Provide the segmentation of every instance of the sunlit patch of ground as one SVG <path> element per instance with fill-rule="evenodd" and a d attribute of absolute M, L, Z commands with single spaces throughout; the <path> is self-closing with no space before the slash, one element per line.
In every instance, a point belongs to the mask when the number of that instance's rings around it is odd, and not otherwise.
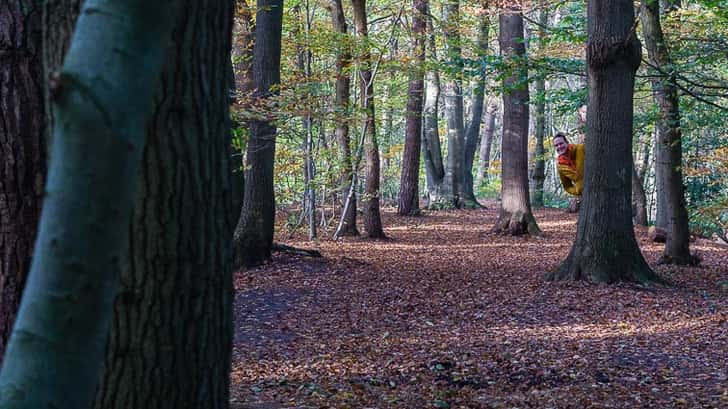
<path fill-rule="evenodd" d="M 537 408 L 728 407 L 728 328 L 727 317 L 728 247 L 700 240 L 691 245 L 704 259 L 700 268 L 658 266 L 657 271 L 676 285 L 669 288 L 645 288 L 628 285 L 605 286 L 580 283 L 546 283 L 542 278 L 545 272 L 558 266 L 568 252 L 575 233 L 576 215 L 548 209 L 534 212 L 544 233 L 542 237 L 507 237 L 488 233 L 497 216 L 496 206 L 483 210 L 426 212 L 423 217 L 397 217 L 390 211 L 384 212 L 388 241 L 372 241 L 356 238 L 310 243 L 297 236 L 286 244 L 320 249 L 325 260 L 276 255 L 271 264 L 236 274 L 236 331 L 231 392 L 235 408 L 386 408 L 459 408 Z M 644 228 L 635 229 L 647 261 L 655 263 L 663 245 L 649 242 Z"/>

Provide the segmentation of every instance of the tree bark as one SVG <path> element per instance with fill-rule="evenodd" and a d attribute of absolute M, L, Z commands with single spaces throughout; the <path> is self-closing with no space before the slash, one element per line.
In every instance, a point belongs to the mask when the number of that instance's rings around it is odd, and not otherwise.
<path fill-rule="evenodd" d="M 275 205 L 273 178 L 277 129 L 271 118 L 259 117 L 249 121 L 249 137 L 246 155 L 245 188 L 242 211 L 234 234 L 234 265 L 248 267 L 258 265 L 270 260 L 274 231 Z M 270 99 L 276 93 L 275 86 L 280 83 L 281 38 L 282 26 L 282 0 L 257 0 L 256 35 L 253 54 L 253 99 L 258 107 L 271 103 Z"/>
<path fill-rule="evenodd" d="M 472 116 L 465 133 L 464 153 L 463 164 L 463 175 L 460 196 L 464 207 L 471 208 L 481 207 L 476 198 L 474 192 L 474 186 L 473 169 L 475 154 L 480 136 L 481 123 L 483 115 L 485 94 L 486 76 L 485 70 L 486 66 L 484 59 L 488 49 L 489 14 L 483 14 L 480 18 L 478 31 L 477 52 L 479 56 L 483 59 L 480 64 L 479 77 L 473 90 L 472 111 Z"/>
<path fill-rule="evenodd" d="M 0 7 L 0 124 L 0 194 L 0 365 L 13 326 L 30 266 L 43 197 L 43 187 L 46 176 L 46 132 L 47 124 L 44 107 L 42 56 L 42 39 L 41 0 L 21 0 L 8 3 Z"/>
<path fill-rule="evenodd" d="M 351 57 L 350 45 L 347 39 L 347 26 L 341 0 L 330 0 L 330 10 L 332 14 L 333 27 L 342 40 L 336 43 L 341 48 L 337 49 L 335 108 L 337 115 L 335 132 L 339 147 L 339 154 L 341 169 L 340 195 L 343 212 L 354 178 L 353 159 L 351 150 L 348 119 L 350 114 L 350 76 L 349 71 L 351 64 Z M 343 217 L 343 224 L 339 235 L 346 236 L 358 236 L 357 224 L 357 216 L 356 193 L 354 192 L 349 200 L 349 204 Z"/>
<path fill-rule="evenodd" d="M 682 265 L 695 264 L 697 260 L 689 252 L 689 227 L 682 175 L 682 155 L 679 101 L 676 84 L 676 67 L 673 66 L 662 30 L 660 20 L 659 3 L 655 0 L 642 0 L 641 19 L 649 61 L 652 66 L 667 75 L 662 75 L 652 80 L 653 95 L 661 114 L 658 120 L 658 140 L 656 144 L 656 166 L 661 169 L 656 173 L 656 177 L 662 179 L 656 183 L 664 189 L 662 197 L 657 206 L 663 205 L 664 215 L 667 223 L 666 228 L 667 238 L 661 262 Z"/>
<path fill-rule="evenodd" d="M 50 83 L 55 123 L 53 145 L 44 205 L 30 274 L 0 375 L 0 407 L 9 409 L 32 408 L 87 408 L 93 399 L 112 315 L 112 302 L 129 238 L 128 230 L 138 168 L 144 141 L 144 128 L 159 77 L 176 10 L 174 2 L 87 0 L 78 22 L 70 50 L 66 57 L 63 69 Z"/>
<path fill-rule="evenodd" d="M 529 94 L 527 80 L 527 69 L 525 63 L 525 53 L 523 21 L 520 6 L 513 6 L 499 16 L 500 33 L 499 38 L 501 52 L 505 60 L 513 66 L 513 73 L 503 81 L 504 92 L 503 97 L 504 111 L 503 115 L 502 152 L 502 176 L 501 203 L 499 217 L 494 226 L 493 231 L 514 235 L 527 234 L 540 234 L 540 230 L 532 213 L 529 197 L 528 158 Z"/>
<path fill-rule="evenodd" d="M 491 101 L 491 102 L 486 109 L 483 131 L 481 137 L 481 142 L 479 156 L 478 185 L 483 185 L 489 178 L 488 172 L 490 165 L 491 148 L 495 129 L 495 121 L 498 107 L 496 101 Z"/>
<path fill-rule="evenodd" d="M 536 207 L 544 207 L 544 201 L 545 163 L 545 157 L 544 138 L 546 133 L 545 112 L 545 80 L 542 74 L 538 74 L 534 82 L 534 87 L 536 95 L 535 112 L 535 125 L 534 129 L 535 145 L 532 174 L 533 188 L 532 206 Z M 546 27 L 548 23 L 548 10 L 543 1 L 540 2 L 538 37 L 538 46 L 542 47 L 543 42 L 546 37 Z"/>
<path fill-rule="evenodd" d="M 434 68 L 429 68 L 425 75 L 425 98 L 423 110 L 424 119 L 423 124 L 423 130 L 422 153 L 424 160 L 428 193 L 428 207 L 432 208 L 441 206 L 442 186 L 445 174 L 440 143 L 438 119 L 438 108 L 440 96 L 440 81 L 439 72 Z M 431 67 L 436 66 L 437 59 L 436 50 L 436 34 L 433 26 L 432 19 L 428 6 L 427 23 L 427 31 L 428 35 L 426 51 L 426 57 L 431 63 Z"/>
<path fill-rule="evenodd" d="M 583 199 L 579 215 L 576 238 L 569 255 L 560 267 L 546 276 L 550 280 L 581 280 L 610 283 L 621 281 L 638 282 L 661 282 L 660 278 L 651 270 L 642 255 L 635 239 L 631 215 L 631 174 L 633 170 L 632 153 L 633 93 L 635 73 L 640 63 L 640 45 L 634 30 L 634 13 L 632 0 L 590 0 L 588 4 L 588 41 L 587 45 L 588 95 L 587 134 Z"/>
<path fill-rule="evenodd" d="M 398 215 L 415 215 L 419 213 L 419 176 L 423 106 L 425 47 L 427 4 L 426 0 L 413 0 L 413 8 L 412 27 L 414 58 L 414 65 L 409 82 L 406 118 L 405 144 L 403 156 L 398 208 Z"/>
<path fill-rule="evenodd" d="M 445 114 L 447 125 L 447 134 L 448 152 L 443 185 L 443 206 L 459 208 L 464 204 L 460 195 L 463 179 L 464 135 L 462 81 L 461 77 L 464 66 L 461 55 L 460 30 L 459 0 L 447 0 L 444 6 L 445 10 L 445 23 L 444 34 L 448 57 L 448 64 L 453 73 L 453 77 L 448 80 L 445 86 Z"/>
<path fill-rule="evenodd" d="M 363 210 L 364 228 L 368 238 L 385 238 L 386 236 L 383 230 L 380 212 L 380 162 L 375 123 L 374 88 L 370 52 L 367 46 L 362 56 L 363 65 L 360 69 L 360 90 L 362 105 L 366 113 L 364 128 L 366 133 L 365 140 L 366 176 L 365 187 L 365 196 L 363 200 Z M 364 41 L 368 41 L 368 31 L 366 7 L 366 0 L 352 0 L 354 20 L 357 34 Z"/>
<path fill-rule="evenodd" d="M 232 293 L 231 242 L 234 224 L 228 149 L 230 142 L 227 130 L 229 105 L 227 64 L 230 58 L 233 2 L 226 0 L 185 0 L 180 5 L 186 12 L 176 21 L 173 40 L 167 50 L 162 80 L 155 97 L 142 161 L 141 178 L 130 226 L 129 258 L 122 266 L 120 288 L 114 303 L 114 318 L 106 352 L 105 367 L 94 405 L 95 409 L 147 407 L 177 409 L 227 408 L 229 404 L 229 376 L 232 345 Z"/>
<path fill-rule="evenodd" d="M 635 225 L 648 226 L 646 204 L 646 197 L 643 185 L 635 166 L 633 168 L 631 180 L 632 188 L 632 207 L 634 223 Z"/>

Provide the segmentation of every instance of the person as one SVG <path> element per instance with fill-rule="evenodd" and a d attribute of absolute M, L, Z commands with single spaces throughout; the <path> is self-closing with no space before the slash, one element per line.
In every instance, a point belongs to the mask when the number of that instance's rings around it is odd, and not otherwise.
<path fill-rule="evenodd" d="M 567 193 L 579 197 L 582 195 L 583 186 L 585 148 L 583 144 L 569 144 L 567 137 L 564 133 L 559 132 L 552 137 L 553 144 L 558 155 L 558 162 L 557 169 L 562 185 Z"/>

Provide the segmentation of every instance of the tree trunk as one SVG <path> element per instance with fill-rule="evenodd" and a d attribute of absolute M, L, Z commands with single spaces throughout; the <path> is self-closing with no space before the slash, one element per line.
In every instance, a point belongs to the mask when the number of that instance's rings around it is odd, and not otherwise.
<path fill-rule="evenodd" d="M 414 215 L 419 213 L 419 175 L 423 108 L 425 45 L 427 5 L 426 0 L 413 0 L 412 35 L 413 35 L 414 67 L 410 77 L 406 117 L 406 130 L 400 186 L 398 209 L 398 215 Z"/>
<path fill-rule="evenodd" d="M 550 280 L 581 280 L 611 283 L 620 281 L 641 282 L 661 281 L 645 262 L 635 239 L 631 215 L 632 132 L 633 116 L 633 90 L 635 73 L 640 63 L 640 45 L 634 30 L 634 12 L 631 0 L 590 0 L 588 4 L 588 41 L 587 46 L 588 98 L 587 133 L 589 138 L 586 148 L 584 186 L 576 238 L 569 255 L 560 267 L 546 276 Z"/>
<path fill-rule="evenodd" d="M 428 206 L 431 208 L 440 206 L 442 194 L 442 186 L 444 179 L 444 168 L 439 135 L 438 114 L 438 108 L 440 96 L 440 79 L 438 70 L 431 68 L 425 74 L 425 98 L 423 110 L 424 119 L 423 124 L 423 137 L 422 150 L 425 166 L 428 195 Z M 431 61 L 431 67 L 436 67 L 437 63 L 435 33 L 429 10 L 428 9 L 427 22 L 428 44 L 426 48 L 427 59 Z"/>
<path fill-rule="evenodd" d="M 120 289 L 114 304 L 114 318 L 106 354 L 105 369 L 94 405 L 95 409 L 144 407 L 165 408 L 228 408 L 229 376 L 232 342 L 232 280 L 230 239 L 234 225 L 229 164 L 227 65 L 230 55 L 233 3 L 226 0 L 186 0 L 181 5 L 186 12 L 175 24 L 173 41 L 167 51 L 161 86 L 157 88 L 142 164 L 140 184 L 130 226 L 129 258 L 122 268 Z"/>
<path fill-rule="evenodd" d="M 448 58 L 448 65 L 454 74 L 447 82 L 445 86 L 445 112 L 447 127 L 448 152 L 443 187 L 443 206 L 461 208 L 463 204 L 460 194 L 462 185 L 464 146 L 463 101 L 461 76 L 464 67 L 461 55 L 460 32 L 459 0 L 448 0 L 445 4 L 445 23 L 444 32 Z"/>
<path fill-rule="evenodd" d="M 341 0 L 330 0 L 330 10 L 332 14 L 333 27 L 342 40 L 337 42 L 338 48 L 336 67 L 336 81 L 335 108 L 337 115 L 335 132 L 339 147 L 339 154 L 341 170 L 340 196 L 342 200 L 342 212 L 354 180 L 353 160 L 351 151 L 348 120 L 350 113 L 349 103 L 350 93 L 350 76 L 349 71 L 351 64 L 351 53 L 347 39 L 347 26 Z M 356 193 L 354 192 L 349 199 L 349 204 L 343 217 L 343 224 L 339 235 L 348 236 L 359 236 L 356 223 L 357 210 L 356 201 Z"/>
<path fill-rule="evenodd" d="M 538 74 L 534 83 L 534 87 L 536 95 L 535 112 L 535 125 L 534 134 L 535 138 L 534 163 L 532 171 L 533 189 L 532 205 L 535 207 L 544 207 L 545 158 L 544 138 L 546 133 L 545 112 L 545 80 L 543 74 Z M 548 10 L 543 1 L 540 1 L 538 40 L 539 49 L 546 37 L 546 29 L 548 22 Z"/>
<path fill-rule="evenodd" d="M 540 230 L 531 211 L 529 192 L 527 147 L 529 119 L 529 96 L 528 85 L 526 81 L 527 69 L 523 61 L 525 54 L 523 19 L 520 8 L 510 8 L 507 13 L 499 15 L 500 32 L 499 39 L 501 52 L 505 60 L 516 64 L 512 74 L 503 80 L 503 87 L 507 90 L 503 95 L 503 129 L 501 145 L 502 157 L 502 174 L 501 205 L 498 219 L 492 230 L 513 235 L 528 234 L 539 234 Z"/>
<path fill-rule="evenodd" d="M 474 191 L 473 165 L 478 142 L 480 138 L 480 130 L 485 96 L 486 74 L 485 70 L 486 66 L 485 58 L 488 48 L 489 15 L 485 12 L 480 18 L 478 34 L 477 51 L 478 55 L 483 59 L 480 63 L 479 77 L 473 91 L 472 110 L 472 115 L 465 134 L 465 140 L 463 164 L 463 176 L 460 196 L 464 207 L 470 208 L 474 208 L 482 206 L 477 202 Z"/>
<path fill-rule="evenodd" d="M 112 305 L 121 266 L 127 251 L 131 210 L 144 140 L 144 128 L 158 80 L 177 7 L 166 2 L 87 0 L 76 27 L 73 41 L 62 70 L 50 83 L 55 123 L 53 145 L 43 210 L 30 274 L 0 375 L 0 408 L 86 408 L 93 400 L 112 315 Z"/>
<path fill-rule="evenodd" d="M 631 180 L 632 192 L 632 208 L 634 223 L 636 225 L 647 226 L 648 224 L 646 206 L 646 197 L 642 181 L 637 173 L 636 166 L 633 167 Z"/>
<path fill-rule="evenodd" d="M 234 258 L 236 267 L 244 266 L 248 267 L 261 264 L 270 259 L 274 232 L 275 204 L 273 178 L 277 129 L 271 119 L 266 117 L 258 117 L 249 121 L 249 137 L 246 156 L 245 188 L 242 211 L 234 235 Z M 253 98 L 259 106 L 268 105 L 270 97 L 274 95 L 276 86 L 280 81 L 281 36 L 282 28 L 282 0 L 257 0 L 256 35 L 253 54 Z"/>
<path fill-rule="evenodd" d="M 679 105 L 679 98 L 676 85 L 676 68 L 672 64 L 660 23 L 659 3 L 655 1 L 642 0 L 641 18 L 650 65 L 659 72 L 660 76 L 652 81 L 653 95 L 661 114 L 658 120 L 658 140 L 656 144 L 656 167 L 661 168 L 656 177 L 663 179 L 656 183 L 664 189 L 661 199 L 658 203 L 664 206 L 663 211 L 667 223 L 666 228 L 667 238 L 661 262 L 682 265 L 696 264 L 696 260 L 689 252 L 689 227 L 682 175 L 682 162 L 681 131 Z"/>
<path fill-rule="evenodd" d="M 375 124 L 374 89 L 371 61 L 371 56 L 367 46 L 362 56 L 363 65 L 360 69 L 360 89 L 362 105 L 366 112 L 366 116 L 364 125 L 366 134 L 365 139 L 366 174 L 365 189 L 365 196 L 363 200 L 363 215 L 366 234 L 369 238 L 385 238 L 380 215 L 380 163 Z M 366 8 L 366 0 L 352 0 L 354 20 L 357 34 L 363 41 L 368 41 L 368 30 Z"/>
<path fill-rule="evenodd" d="M 21 0 L 7 3 L 0 8 L 0 124 L 0 164 L 0 266 L 0 363 L 13 326 L 30 265 L 43 196 L 43 187 L 46 176 L 46 124 L 43 89 L 41 17 L 41 1 Z"/>
<path fill-rule="evenodd" d="M 478 185 L 482 185 L 489 179 L 488 172 L 490 165 L 491 150 L 495 126 L 495 121 L 498 107 L 496 101 L 491 101 L 491 102 L 486 109 L 483 132 L 482 132 L 479 156 Z"/>

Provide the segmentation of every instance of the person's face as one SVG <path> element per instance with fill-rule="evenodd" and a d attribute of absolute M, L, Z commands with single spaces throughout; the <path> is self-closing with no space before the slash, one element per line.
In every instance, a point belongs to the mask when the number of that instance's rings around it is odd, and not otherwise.
<path fill-rule="evenodd" d="M 559 156 L 564 155 L 567 153 L 568 149 L 568 145 L 565 139 L 566 138 L 558 137 L 553 140 L 553 143 L 556 151 Z"/>

